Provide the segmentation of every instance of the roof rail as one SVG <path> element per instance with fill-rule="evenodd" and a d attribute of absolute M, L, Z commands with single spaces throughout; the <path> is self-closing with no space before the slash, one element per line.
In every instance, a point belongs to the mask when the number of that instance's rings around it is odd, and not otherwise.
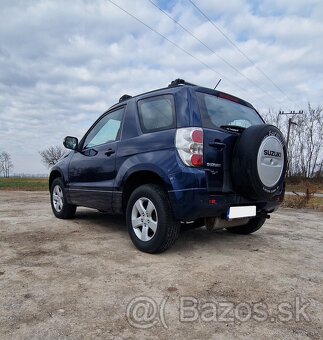
<path fill-rule="evenodd" d="M 180 85 L 184 85 L 195 86 L 197 85 L 187 82 L 183 79 L 178 78 L 178 79 L 172 81 L 168 86 L 169 87 L 174 87 Z"/>
<path fill-rule="evenodd" d="M 128 99 L 132 98 L 132 96 L 127 94 L 125 94 L 119 98 L 119 103 Z"/>

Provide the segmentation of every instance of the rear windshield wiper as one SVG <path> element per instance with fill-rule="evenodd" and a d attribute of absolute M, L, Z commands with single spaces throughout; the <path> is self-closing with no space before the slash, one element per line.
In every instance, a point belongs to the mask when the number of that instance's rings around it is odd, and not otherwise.
<path fill-rule="evenodd" d="M 228 130 L 235 132 L 239 132 L 240 133 L 244 131 L 245 129 L 245 127 L 233 125 L 221 125 L 220 128 Z"/>

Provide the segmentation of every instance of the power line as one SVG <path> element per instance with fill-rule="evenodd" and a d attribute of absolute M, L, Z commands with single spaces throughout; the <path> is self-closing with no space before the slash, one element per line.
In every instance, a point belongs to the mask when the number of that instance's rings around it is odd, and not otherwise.
<path fill-rule="evenodd" d="M 158 35 L 180 50 L 194 59 L 213 72 L 227 80 L 227 81 L 235 87 L 240 89 L 241 91 L 245 92 L 245 89 L 237 84 L 233 82 L 227 77 L 219 72 L 209 65 L 204 62 L 200 59 L 192 54 L 188 51 L 177 44 L 144 22 L 140 19 L 111 0 L 106 0 L 108 1 L 134 19 L 139 22 L 146 27 L 156 34 Z M 262 101 L 266 106 L 268 105 L 261 100 L 259 101 Z"/>
<path fill-rule="evenodd" d="M 245 91 L 245 89 L 234 83 L 228 78 L 224 75 L 216 70 L 212 67 L 204 62 L 200 59 L 192 54 L 188 51 L 177 44 L 150 26 L 134 15 L 117 4 L 111 0 L 106 0 L 108 1 L 121 10 L 136 20 L 156 34 L 160 36 L 171 44 L 197 61 L 215 73 L 221 77 L 225 78 L 229 83 L 243 91 Z"/>
<path fill-rule="evenodd" d="M 247 54 L 242 51 L 234 41 L 217 26 L 200 8 L 191 0 L 188 1 L 196 8 L 198 12 L 208 20 L 216 29 L 218 31 L 225 37 L 227 41 L 229 41 L 231 45 L 232 45 L 250 62 L 270 83 L 288 99 L 291 103 L 295 105 L 295 104 L 288 96 L 283 89 L 276 84 L 262 69 L 255 64 L 253 60 L 249 58 Z"/>
<path fill-rule="evenodd" d="M 234 70 L 243 77 L 248 80 L 251 84 L 257 88 L 259 88 L 262 92 L 276 100 L 278 98 L 276 98 L 270 93 L 261 87 L 256 83 L 244 74 L 237 68 L 220 55 L 213 49 L 210 47 L 196 36 L 179 22 L 168 14 L 167 12 L 162 9 L 156 4 L 151 0 L 147 0 L 171 20 L 179 26 L 187 33 L 206 48 L 212 53 L 216 55 L 217 57 Z"/>

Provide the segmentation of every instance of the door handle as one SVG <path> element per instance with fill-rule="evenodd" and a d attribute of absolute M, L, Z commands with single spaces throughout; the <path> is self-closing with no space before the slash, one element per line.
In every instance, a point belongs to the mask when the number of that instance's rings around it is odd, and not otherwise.
<path fill-rule="evenodd" d="M 220 142 L 217 142 L 213 141 L 215 142 L 211 142 L 210 141 L 209 146 L 214 147 L 220 151 L 222 151 L 225 147 L 226 145 L 224 143 Z"/>
<path fill-rule="evenodd" d="M 108 149 L 105 153 L 105 155 L 109 157 L 111 155 L 115 153 L 115 150 L 111 149 Z"/>

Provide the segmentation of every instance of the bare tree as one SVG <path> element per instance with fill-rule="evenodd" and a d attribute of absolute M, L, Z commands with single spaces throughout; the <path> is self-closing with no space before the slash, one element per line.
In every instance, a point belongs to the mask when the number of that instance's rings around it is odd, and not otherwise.
<path fill-rule="evenodd" d="M 52 146 L 39 152 L 41 159 L 42 162 L 45 166 L 50 167 L 54 165 L 58 162 L 59 159 L 63 157 L 66 151 L 63 147 L 59 146 Z"/>
<path fill-rule="evenodd" d="M 300 115 L 294 115 L 290 117 L 280 115 L 271 111 L 266 116 L 266 121 L 278 126 L 285 135 L 287 136 L 288 118 L 291 118 L 296 125 L 293 125 L 290 134 L 288 150 L 288 157 L 289 163 L 288 176 L 299 176 L 309 178 L 321 173 L 321 166 L 323 159 L 322 155 L 323 151 L 322 137 L 323 125 L 323 108 L 321 107 L 314 108 L 308 103 L 308 110 L 304 110 L 304 113 Z"/>
<path fill-rule="evenodd" d="M 298 115 L 293 118 L 293 121 L 297 124 L 294 128 L 291 134 L 292 139 L 290 145 L 289 160 L 290 158 L 290 170 L 292 174 L 307 178 L 314 177 L 316 171 L 322 161 L 322 154 L 323 150 L 321 141 L 322 137 L 323 121 L 323 111 L 322 107 L 312 108 L 309 103 L 308 108 L 302 115 Z"/>
<path fill-rule="evenodd" d="M 8 178 L 10 177 L 10 172 L 13 168 L 13 164 L 11 159 L 11 155 L 8 153 L 4 151 L 0 154 L 0 173 L 4 174 L 3 175 L 3 177 Z"/>

